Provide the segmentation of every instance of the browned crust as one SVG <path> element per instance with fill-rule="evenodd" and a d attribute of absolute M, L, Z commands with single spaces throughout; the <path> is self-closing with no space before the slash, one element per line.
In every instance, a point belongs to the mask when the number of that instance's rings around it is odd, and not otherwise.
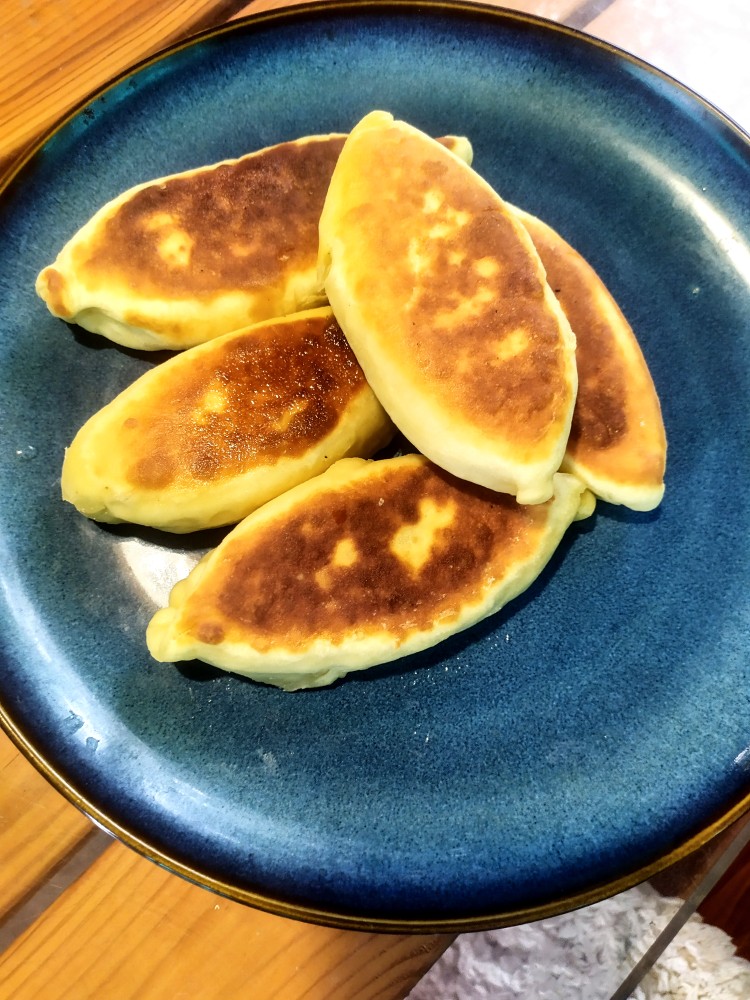
<path fill-rule="evenodd" d="M 287 274 L 316 265 L 317 227 L 328 183 L 344 141 L 344 136 L 324 136 L 302 141 L 282 143 L 239 159 L 145 186 L 128 198 L 96 233 L 92 241 L 76 248 L 73 266 L 86 274 L 87 284 L 104 286 L 113 279 L 143 296 L 208 298 L 217 294 L 241 290 L 252 292 L 281 286 Z"/>
<path fill-rule="evenodd" d="M 336 642 L 352 636 L 389 635 L 402 642 L 409 634 L 431 628 L 436 621 L 454 621 L 466 603 L 478 602 L 495 581 L 529 557 L 546 525 L 547 505 L 519 506 L 511 497 L 476 487 L 448 475 L 430 463 L 392 467 L 387 474 L 362 478 L 318 495 L 313 502 L 277 517 L 250 535 L 235 540 L 214 573 L 184 605 L 179 629 L 205 643 L 250 642 L 260 653 L 281 644 L 286 649 L 305 648 L 315 637 Z M 423 561 L 400 557 L 393 543 L 399 532 L 436 512 L 436 526 Z"/>
<path fill-rule="evenodd" d="M 48 266 L 40 274 L 37 280 L 37 290 L 48 306 L 54 316 L 67 317 L 71 315 L 72 309 L 67 292 L 67 281 L 64 275 L 54 266 Z"/>
<path fill-rule="evenodd" d="M 318 223 L 330 179 L 346 136 L 334 134 L 281 143 L 243 157 L 149 184 L 129 196 L 95 233 L 91 241 L 76 246 L 73 263 L 90 287 L 105 287 L 113 282 L 145 297 L 209 299 L 222 293 L 247 292 L 276 301 L 290 275 L 317 268 Z M 134 326 L 149 326 L 149 321 L 134 311 L 124 318 Z M 53 286 L 49 291 L 62 315 L 66 311 Z M 450 149 L 455 141 L 448 136 L 440 140 Z"/>
<path fill-rule="evenodd" d="M 533 239 L 546 270 L 548 279 L 576 335 L 579 387 L 567 449 L 568 457 L 588 469 L 613 481 L 647 486 L 661 484 L 665 472 L 666 442 L 658 397 L 645 360 L 631 328 L 593 268 L 561 237 L 539 220 L 524 214 L 523 220 Z"/>
<path fill-rule="evenodd" d="M 301 456 L 333 430 L 352 397 L 368 388 L 361 371 L 336 321 L 329 314 L 269 324 L 214 342 L 211 349 L 190 357 L 190 363 L 176 363 L 162 374 L 157 396 L 136 399 L 123 415 L 118 430 L 120 452 L 129 458 L 126 477 L 136 490 L 160 490 L 199 480 L 208 485 L 259 466 Z"/>
<path fill-rule="evenodd" d="M 385 347 L 415 384 L 427 387 L 434 402 L 505 445 L 508 455 L 524 463 L 567 430 L 573 389 L 570 383 L 570 350 L 561 331 L 561 316 L 551 308 L 540 263 L 520 224 L 493 192 L 435 144 L 395 127 L 362 131 L 346 152 L 346 174 L 341 176 L 348 208 L 337 220 L 337 231 L 346 233 L 346 259 L 337 258 L 368 330 L 381 331 Z"/>

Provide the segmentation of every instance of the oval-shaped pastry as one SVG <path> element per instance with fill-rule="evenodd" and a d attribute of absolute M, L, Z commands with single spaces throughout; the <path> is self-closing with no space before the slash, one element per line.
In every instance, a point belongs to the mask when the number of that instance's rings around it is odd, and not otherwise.
<path fill-rule="evenodd" d="M 539 503 L 551 497 L 553 474 L 558 470 L 565 451 L 576 394 L 575 340 L 570 325 L 545 279 L 544 269 L 529 234 L 506 203 L 468 166 L 418 130 L 384 112 L 373 112 L 360 122 L 347 139 L 334 171 L 320 222 L 320 269 L 328 299 L 371 385 L 397 426 L 420 451 L 452 474 L 516 497 L 523 503 Z"/>
<path fill-rule="evenodd" d="M 667 444 L 659 400 L 649 369 L 633 330 L 595 269 L 549 225 L 519 209 L 514 209 L 533 239 L 547 273 L 547 278 L 569 320 L 577 341 L 578 394 L 562 468 L 580 478 L 600 499 L 644 512 L 657 507 L 663 497 Z"/>
<path fill-rule="evenodd" d="M 375 461 L 347 459 L 249 515 L 172 590 L 168 607 L 156 612 L 147 630 L 147 645 L 156 660 L 171 661 L 198 658 L 221 668 L 290 690 L 326 685 L 346 674 L 427 648 L 493 613 L 531 584 L 548 561 L 570 523 L 580 514 L 591 512 L 590 496 L 576 478 L 562 473 L 554 476 L 554 497 L 544 504 L 520 506 L 512 497 L 458 480 L 417 454 Z"/>
<path fill-rule="evenodd" d="M 184 349 L 259 321 L 326 304 L 317 274 L 318 224 L 325 194 L 346 135 L 332 134 L 305 137 L 273 146 L 245 156 L 136 185 L 102 207 L 64 246 L 54 263 L 40 272 L 35 288 L 53 314 L 122 345 L 138 349 Z M 461 136 L 441 139 L 458 157 L 471 160 L 471 144 Z"/>
<path fill-rule="evenodd" d="M 352 455 L 369 457 L 390 440 L 394 428 L 367 383 L 330 309 L 323 308 L 268 322 L 219 338 L 178 355 L 143 375 L 84 425 L 66 452 L 62 473 L 62 496 L 88 517 L 105 522 L 128 521 L 183 533 L 236 522 L 272 497 L 325 470 L 337 459 Z"/>

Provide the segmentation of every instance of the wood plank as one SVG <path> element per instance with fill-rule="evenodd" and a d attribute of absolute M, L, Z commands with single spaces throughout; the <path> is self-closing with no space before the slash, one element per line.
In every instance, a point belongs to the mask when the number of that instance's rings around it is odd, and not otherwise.
<path fill-rule="evenodd" d="M 95 829 L 88 819 L 60 795 L 31 765 L 4 734 L 0 731 L 0 919 L 38 888 L 43 881 L 66 860 L 74 849 Z"/>
<path fill-rule="evenodd" d="M 482 2 L 516 11 L 533 14 L 553 20 L 563 22 L 585 4 L 580 0 L 518 0 L 506 2 L 502 0 L 482 0 Z M 294 6 L 307 2 L 309 0 L 254 0 L 235 13 L 231 19 L 236 19 L 250 13 L 256 13 Z M 335 0 L 320 0 L 321 5 Z"/>
<path fill-rule="evenodd" d="M 243 3 L 230 0 L 120 0 L 116 3 L 104 3 L 94 0 L 4 0 L 0 7 L 0 37 L 5 38 L 7 50 L 0 61 L 0 161 L 7 163 L 68 110 L 115 75 L 175 40 L 183 38 L 201 28 L 223 23 Z"/>
<path fill-rule="evenodd" d="M 62 996 L 85 1000 L 112 996 L 120 1000 L 162 1000 L 166 997 L 199 997 L 203 1000 L 232 1000 L 252 996 L 254 1000 L 393 1000 L 404 997 L 454 938 L 448 935 L 378 935 L 313 926 L 273 916 L 218 897 L 166 872 L 116 842 L 0 957 L 0 983 L 13 1000 L 58 1000 Z"/>
<path fill-rule="evenodd" d="M 120 0 L 116 3 L 102 3 L 97 0 L 5 0 L 0 6 L 0 37 L 14 40 L 0 64 L 0 174 L 60 117 L 117 74 L 169 44 L 201 30 L 249 13 L 293 5 L 304 0 L 256 0 L 255 4 L 236 0 Z M 498 0 L 489 2 L 563 21 L 580 6 L 580 0 L 519 0 L 504 5 Z"/>

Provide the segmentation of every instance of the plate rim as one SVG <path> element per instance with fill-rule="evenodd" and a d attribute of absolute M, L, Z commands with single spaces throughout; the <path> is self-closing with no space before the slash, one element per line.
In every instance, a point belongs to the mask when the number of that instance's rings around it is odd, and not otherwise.
<path fill-rule="evenodd" d="M 200 871 L 157 847 L 116 820 L 65 777 L 61 770 L 39 750 L 0 701 L 0 727 L 23 756 L 56 790 L 100 828 L 144 858 L 189 881 L 219 895 L 278 916 L 341 929 L 387 933 L 464 933 L 518 925 L 552 917 L 607 899 L 649 879 L 695 853 L 750 811 L 750 791 L 733 796 L 733 803 L 672 848 L 616 878 L 603 880 L 583 890 L 529 906 L 453 917 L 368 916 L 292 902 L 278 896 L 238 886 Z M 310 0 L 291 6 L 250 13 L 224 23 L 195 32 L 135 62 L 73 104 L 32 143 L 16 155 L 0 176 L 0 200 L 4 197 L 24 169 L 57 133 L 93 102 L 143 70 L 203 42 L 269 22 L 292 22 L 313 14 L 346 13 L 360 15 L 374 10 L 402 12 L 410 8 L 537 26 L 558 35 L 569 36 L 625 60 L 683 92 L 717 118 L 750 147 L 750 134 L 715 104 L 664 70 L 612 43 L 575 28 L 541 16 L 475 0 Z"/>
<path fill-rule="evenodd" d="M 436 934 L 460 934 L 520 925 L 554 917 L 610 898 L 652 878 L 698 851 L 750 811 L 750 792 L 743 795 L 727 810 L 671 850 L 615 879 L 605 880 L 582 891 L 530 906 L 458 917 L 372 917 L 292 902 L 270 894 L 240 887 L 206 874 L 161 850 L 113 819 L 66 779 L 58 769 L 46 759 L 10 718 L 0 703 L 0 726 L 23 755 L 68 801 L 107 833 L 142 857 L 175 875 L 218 895 L 277 916 L 340 929 L 383 933 Z"/>
<path fill-rule="evenodd" d="M 494 20 L 517 22 L 540 26 L 553 33 L 567 35 L 625 60 L 670 84 L 701 104 L 711 113 L 717 116 L 750 145 L 750 133 L 717 105 L 667 71 L 620 46 L 589 33 L 584 29 L 570 26 L 547 17 L 505 7 L 483 0 L 305 0 L 290 6 L 249 13 L 222 23 L 190 33 L 182 39 L 161 46 L 154 52 L 139 59 L 78 99 L 49 125 L 31 143 L 12 154 L 9 162 L 0 171 L 0 198 L 22 170 L 60 130 L 92 103 L 137 73 L 178 53 L 210 39 L 238 32 L 241 28 L 273 21 L 294 20 L 303 15 L 347 11 L 358 15 L 369 9 L 394 10 L 413 8 L 432 11 L 444 10 L 473 17 L 486 17 Z"/>

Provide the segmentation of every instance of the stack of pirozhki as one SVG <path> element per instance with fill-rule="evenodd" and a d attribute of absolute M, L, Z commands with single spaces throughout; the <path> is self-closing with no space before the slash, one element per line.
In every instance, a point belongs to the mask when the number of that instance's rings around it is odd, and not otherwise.
<path fill-rule="evenodd" d="M 290 690 L 327 685 L 346 674 L 422 650 L 496 612 L 530 585 L 546 565 L 571 522 L 592 514 L 597 499 L 643 511 L 657 507 L 664 492 L 666 440 L 657 393 L 633 331 L 594 269 L 551 227 L 504 201 L 471 167 L 472 147 L 464 137 L 434 138 L 377 110 L 346 135 L 312 136 L 137 186 L 102 207 L 37 278 L 37 290 L 53 314 L 129 347 L 181 351 L 141 377 L 87 421 L 66 451 L 62 472 L 62 496 L 87 517 L 182 532 L 236 524 L 175 588 L 147 627 L 147 648 L 160 662 L 195 659 Z"/>

